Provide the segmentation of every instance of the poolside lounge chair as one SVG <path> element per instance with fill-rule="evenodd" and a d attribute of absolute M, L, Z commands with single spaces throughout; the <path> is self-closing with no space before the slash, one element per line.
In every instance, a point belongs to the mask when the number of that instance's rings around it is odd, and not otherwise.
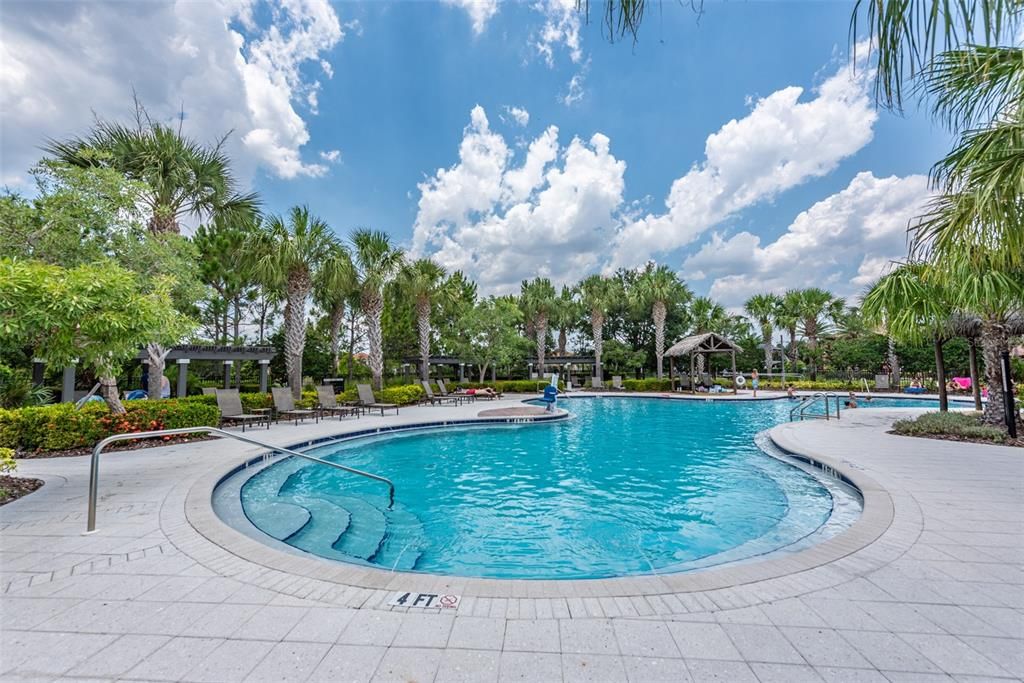
<path fill-rule="evenodd" d="M 443 379 L 437 379 L 437 385 L 442 397 L 451 398 L 455 398 L 464 401 L 474 402 L 476 398 L 475 395 L 466 393 L 456 392 L 449 392 Z"/>
<path fill-rule="evenodd" d="M 453 403 L 457 405 L 461 404 L 461 399 L 453 396 L 435 396 L 428 381 L 420 381 L 426 395 L 425 401 L 429 402 L 432 405 L 448 403 Z"/>
<path fill-rule="evenodd" d="M 489 387 L 486 387 L 482 389 L 473 389 L 465 390 L 464 395 L 472 397 L 474 399 L 494 400 L 503 398 L 503 393 L 494 389 Z"/>
<path fill-rule="evenodd" d="M 603 380 L 598 379 L 594 376 L 591 380 L 591 390 L 600 390 L 605 388 L 604 385 Z"/>
<path fill-rule="evenodd" d="M 299 409 L 295 407 L 294 399 L 289 388 L 283 387 L 273 387 L 271 391 L 275 412 L 278 418 L 283 418 L 294 421 L 296 425 L 305 418 L 311 416 L 318 422 L 320 414 L 319 410 L 303 409 Z"/>
<path fill-rule="evenodd" d="M 347 415 L 352 415 L 359 417 L 361 411 L 359 407 L 353 406 L 339 405 L 333 388 L 329 386 L 318 386 L 317 391 L 319 404 L 318 409 L 322 413 L 339 415 L 339 419 Z"/>
<path fill-rule="evenodd" d="M 357 388 L 360 405 L 366 409 L 380 409 L 382 417 L 386 409 L 394 409 L 397 415 L 399 407 L 395 404 L 379 403 L 376 400 L 370 385 L 364 384 L 357 384 Z"/>
<path fill-rule="evenodd" d="M 203 387 L 201 390 L 203 395 L 217 395 L 218 389 L 213 387 Z"/>
<path fill-rule="evenodd" d="M 244 433 L 246 425 L 252 423 L 259 424 L 265 422 L 268 429 L 270 428 L 270 414 L 245 414 L 238 390 L 230 389 L 216 389 L 215 393 L 220 415 L 220 424 L 241 424 Z"/>
<path fill-rule="evenodd" d="M 618 390 L 623 390 L 622 377 L 617 375 L 612 377 L 612 388 Z"/>

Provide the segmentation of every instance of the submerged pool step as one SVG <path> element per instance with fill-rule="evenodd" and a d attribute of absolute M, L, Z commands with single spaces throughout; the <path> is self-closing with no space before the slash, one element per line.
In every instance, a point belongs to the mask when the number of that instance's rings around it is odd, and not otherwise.
<path fill-rule="evenodd" d="M 369 560 L 383 568 L 404 571 L 413 570 L 425 547 L 425 539 L 421 521 L 409 511 L 400 508 L 384 512 L 387 522 L 386 534 L 376 553 Z"/>
<path fill-rule="evenodd" d="M 339 552 L 363 560 L 368 560 L 376 554 L 385 537 L 387 521 L 383 512 L 373 505 L 359 498 L 346 496 L 324 495 L 331 502 L 347 510 L 351 517 L 347 528 L 330 547 Z"/>
<path fill-rule="evenodd" d="M 294 499 L 294 503 L 303 507 L 309 512 L 309 521 L 301 528 L 285 540 L 289 545 L 318 554 L 329 553 L 333 544 L 347 529 L 350 523 L 351 516 L 348 511 L 331 502 L 318 498 L 299 496 Z"/>
<path fill-rule="evenodd" d="M 267 501 L 251 501 L 245 507 L 245 512 L 254 525 L 271 537 L 283 541 L 299 531 L 311 521 L 311 513 L 304 507 L 290 503 L 274 500 Z"/>

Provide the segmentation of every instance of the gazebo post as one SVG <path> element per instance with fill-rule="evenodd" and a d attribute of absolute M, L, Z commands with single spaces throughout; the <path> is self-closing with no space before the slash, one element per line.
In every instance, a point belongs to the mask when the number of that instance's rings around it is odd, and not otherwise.
<path fill-rule="evenodd" d="M 691 349 L 690 355 L 690 370 L 689 381 L 691 389 L 691 394 L 696 394 L 696 390 L 694 378 L 694 359 L 693 352 Z"/>
<path fill-rule="evenodd" d="M 735 349 L 731 350 L 732 365 L 733 387 L 733 394 L 737 396 L 737 386 L 736 379 L 737 375 L 736 370 L 736 356 Z"/>
<path fill-rule="evenodd" d="M 674 392 L 675 390 L 674 356 L 670 356 L 670 392 Z"/>

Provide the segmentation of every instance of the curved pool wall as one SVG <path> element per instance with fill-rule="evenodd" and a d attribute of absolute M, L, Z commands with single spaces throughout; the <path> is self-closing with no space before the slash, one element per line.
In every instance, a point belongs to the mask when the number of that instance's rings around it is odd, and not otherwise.
<path fill-rule="evenodd" d="M 673 573 L 748 560 L 781 550 L 794 551 L 837 535 L 859 517 L 861 500 L 854 489 L 780 452 L 762 438 L 759 449 L 748 435 L 780 422 L 789 402 L 769 404 L 759 401 L 743 410 L 748 417 L 734 429 L 716 429 L 716 436 L 729 446 L 730 458 L 754 466 L 734 473 L 721 462 L 698 461 L 688 473 L 704 476 L 686 491 L 652 492 L 649 471 L 624 479 L 604 466 L 608 448 L 640 443 L 646 459 L 665 443 L 634 432 L 624 440 L 600 439 L 606 451 L 598 455 L 579 431 L 591 427 L 584 416 L 560 425 L 509 426 L 507 419 L 470 424 L 432 423 L 428 435 L 421 425 L 382 437 L 375 430 L 331 444 L 318 439 L 318 455 L 397 478 L 398 495 L 395 510 L 387 510 L 381 486 L 284 458 L 260 464 L 225 480 L 215 493 L 216 512 L 232 526 L 281 550 L 389 570 L 488 578 L 599 578 L 630 575 Z M 540 481 L 521 442 L 524 433 L 563 432 L 553 479 Z M 515 455 L 474 459 L 471 466 L 450 471 L 430 461 L 450 459 L 452 449 L 438 445 L 453 440 L 456 446 L 468 437 L 481 456 L 504 448 Z M 730 401 L 714 401 L 711 406 L 690 411 L 703 427 L 728 423 Z M 681 404 L 707 406 L 706 401 L 621 401 L 608 397 L 590 405 L 657 406 L 678 418 Z M 399 473 L 433 468 L 435 486 L 404 480 Z M 517 492 L 519 510 L 498 495 L 502 490 Z M 576 475 L 596 482 L 581 498 Z M 447 480 L 458 495 L 438 495 L 437 483 Z M 725 471 L 715 491 L 706 478 L 717 469 Z M 382 450 L 397 454 L 407 450 L 410 458 L 372 456 Z M 580 453 L 563 453 L 565 443 L 582 444 Z M 591 401 L 574 401 L 568 405 L 577 414 Z M 622 514 L 637 524 L 616 524 Z M 244 485 L 246 493 L 244 511 L 238 500 Z M 676 426 L 696 433 L 693 424 Z"/>

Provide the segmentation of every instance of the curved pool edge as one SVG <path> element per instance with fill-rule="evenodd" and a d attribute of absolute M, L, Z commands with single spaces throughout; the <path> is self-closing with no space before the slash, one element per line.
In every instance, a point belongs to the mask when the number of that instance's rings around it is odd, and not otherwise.
<path fill-rule="evenodd" d="M 557 580 L 513 579 L 489 579 L 387 571 L 383 569 L 333 562 L 311 555 L 298 555 L 275 549 L 236 530 L 220 519 L 213 508 L 212 499 L 217 484 L 248 462 L 262 459 L 261 455 L 248 454 L 226 467 L 224 463 L 210 468 L 185 491 L 184 511 L 187 524 L 206 540 L 231 554 L 246 576 L 258 574 L 275 577 L 262 579 L 265 587 L 284 592 L 290 587 L 302 587 L 303 595 L 315 593 L 348 596 L 348 605 L 358 594 L 358 604 L 384 604 L 392 591 L 416 589 L 444 590 L 472 597 L 571 598 L 665 595 L 742 589 L 745 584 L 777 580 L 779 596 L 801 593 L 800 587 L 793 585 L 792 575 L 799 574 L 811 584 L 811 570 L 822 568 L 825 573 L 820 580 L 836 583 L 838 574 L 846 575 L 846 571 L 828 566 L 878 541 L 893 522 L 894 510 L 891 495 L 871 477 L 823 453 L 811 451 L 785 433 L 794 425 L 785 423 L 770 429 L 770 438 L 780 448 L 805 461 L 831 469 L 860 491 L 865 503 L 862 514 L 848 529 L 811 547 L 795 552 L 779 551 L 748 562 L 674 574 L 636 575 L 616 578 Z M 891 560 L 889 551 L 856 560 L 864 566 L 882 565 Z M 437 427 L 437 422 L 402 425 L 401 429 Z M 484 422 L 471 419 L 456 422 Z"/>

